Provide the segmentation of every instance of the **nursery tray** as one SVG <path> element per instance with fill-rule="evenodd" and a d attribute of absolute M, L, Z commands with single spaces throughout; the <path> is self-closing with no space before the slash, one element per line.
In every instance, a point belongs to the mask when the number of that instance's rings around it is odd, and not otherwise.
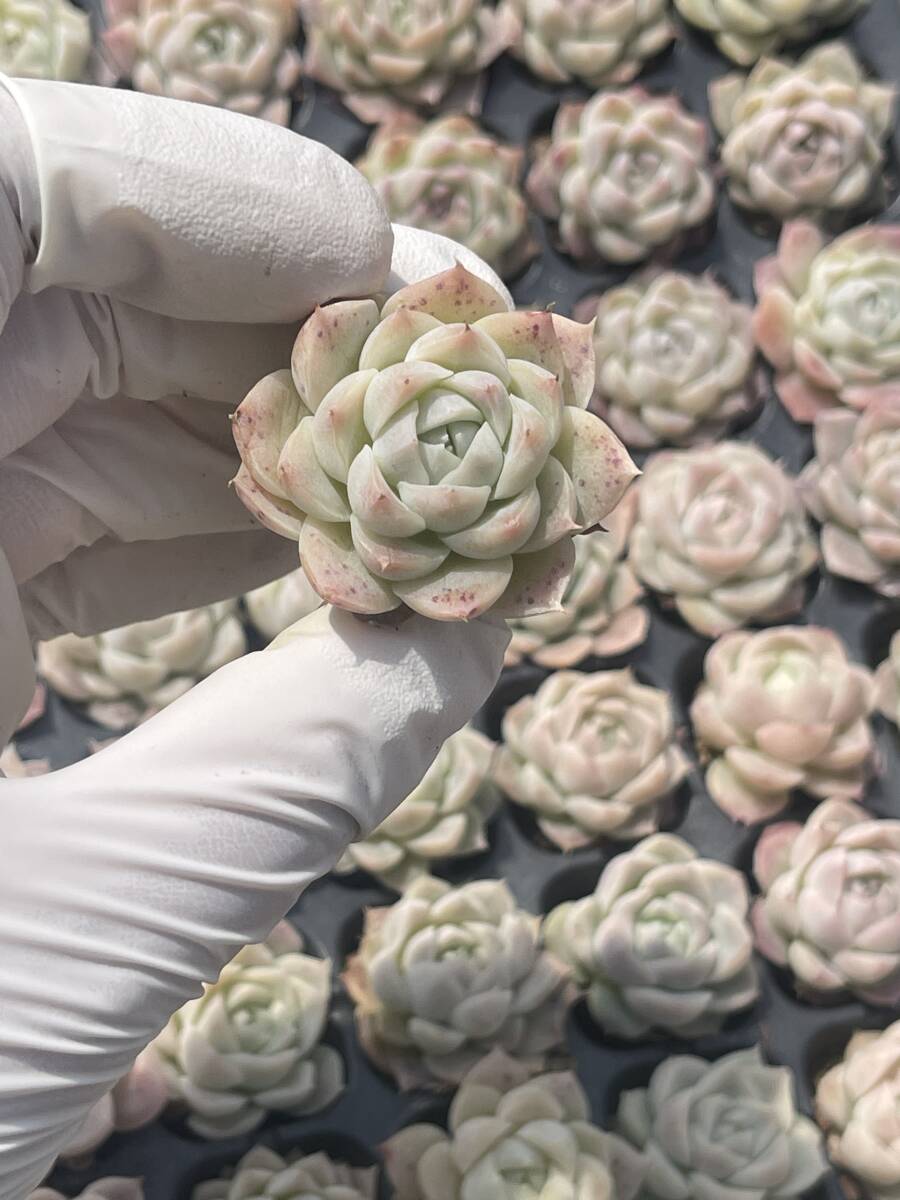
<path fill-rule="evenodd" d="M 114 1136 L 98 1153 L 89 1171 L 57 1169 L 51 1181 L 70 1196 L 92 1179 L 108 1175 L 143 1176 L 148 1200 L 188 1200 L 192 1187 L 240 1158 L 258 1140 L 282 1151 L 323 1149 L 356 1165 L 375 1163 L 379 1143 L 412 1120 L 441 1117 L 448 1101 L 424 1093 L 402 1094 L 367 1061 L 355 1037 L 350 999 L 336 982 L 329 1039 L 344 1052 L 349 1083 L 342 1097 L 321 1115 L 300 1120 L 271 1117 L 256 1134 L 214 1143 L 195 1138 L 173 1116 L 135 1134 Z M 720 1035 L 691 1042 L 660 1040 L 631 1045 L 603 1037 L 577 1005 L 568 1022 L 569 1046 L 598 1123 L 605 1126 L 614 1115 L 621 1090 L 646 1083 L 654 1068 L 670 1054 L 693 1052 L 710 1058 L 760 1042 L 768 1060 L 794 1070 L 801 1108 L 811 1113 L 816 1078 L 839 1057 L 853 1028 L 886 1026 L 896 1014 L 854 1002 L 825 1007 L 799 1001 L 788 977 L 760 959 L 761 997 L 754 1011 L 731 1020 Z M 740 868 L 754 887 L 750 867 L 759 828 L 748 830 L 733 823 L 707 796 L 688 730 L 688 711 L 709 642 L 647 599 L 652 624 L 645 644 L 624 658 L 642 680 L 671 694 L 692 768 L 664 827 L 684 837 L 701 853 Z M 526 811 L 506 804 L 489 829 L 490 851 L 436 873 L 454 881 L 505 877 L 521 905 L 538 914 L 591 891 L 605 863 L 621 846 L 610 844 L 566 855 L 549 846 Z M 852 657 L 873 667 L 886 657 L 890 636 L 900 625 L 900 606 L 823 571 L 811 581 L 800 622 L 828 625 L 841 635 Z M 362 876 L 323 879 L 309 889 L 289 916 L 306 937 L 309 950 L 333 959 L 336 981 L 360 934 L 365 907 L 393 902 L 395 894 Z M 483 115 L 485 126 L 504 139 L 527 146 L 547 130 L 561 100 L 586 98 L 586 89 L 544 87 L 506 55 L 491 70 Z M 625 270 L 582 270 L 555 250 L 540 219 L 532 219 L 543 253 L 510 286 L 517 303 L 570 314 L 580 299 L 623 280 Z M 742 299 L 752 301 L 752 264 L 773 250 L 775 238 L 762 236 L 732 205 L 722 191 L 715 234 L 703 251 L 684 256 L 677 265 L 697 273 L 709 268 Z M 675 90 L 693 111 L 708 116 L 707 85 L 733 68 L 702 35 L 682 28 L 680 41 L 643 74 L 640 81 L 652 90 Z M 86 756 L 90 741 L 109 735 L 52 695 L 44 718 L 17 740 L 24 757 L 48 757 L 57 768 Z M 294 113 L 293 128 L 354 160 L 364 150 L 369 132 L 327 90 L 308 83 Z M 878 0 L 842 33 L 876 75 L 886 80 L 900 80 L 900 16 L 896 0 Z M 761 444 L 795 474 L 813 454 L 810 432 L 793 424 L 769 387 L 762 412 L 734 436 Z M 883 718 L 875 717 L 880 769 L 863 801 L 876 815 L 900 817 L 900 736 Z M 549 672 L 525 666 L 507 670 L 475 724 L 497 739 L 504 709 L 540 684 Z M 895 130 L 887 218 L 900 219 L 896 170 L 900 155 L 900 131 Z M 810 1194 L 818 1200 L 840 1200 L 849 1195 L 833 1172 Z M 798 801 L 782 819 L 803 819 L 813 806 Z M 579 668 L 588 671 L 610 665 L 593 660 Z"/>

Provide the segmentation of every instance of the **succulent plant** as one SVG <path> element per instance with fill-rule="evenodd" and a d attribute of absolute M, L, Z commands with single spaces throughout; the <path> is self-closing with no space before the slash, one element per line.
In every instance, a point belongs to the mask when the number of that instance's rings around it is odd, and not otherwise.
<path fill-rule="evenodd" d="M 152 1045 L 166 1073 L 172 1098 L 186 1105 L 188 1128 L 202 1137 L 214 1139 L 236 1136 L 255 1130 L 271 1111 L 298 1116 L 320 1111 L 340 1094 L 344 1086 L 344 1064 L 339 1052 L 321 1041 L 331 997 L 331 963 L 302 954 L 302 940 L 293 928 L 283 921 L 263 944 L 245 947 L 223 970 L 217 982 L 206 987 L 202 996 L 183 1005 Z"/>
<path fill-rule="evenodd" d="M 376 129 L 365 154 L 356 165 L 374 187 L 393 221 L 446 236 L 470 248 L 505 277 L 513 275 L 533 257 L 539 247 L 529 230 L 529 214 L 518 184 L 524 155 L 522 149 L 501 143 L 464 115 L 445 116 L 426 123 L 411 114 L 401 113 Z"/>
<path fill-rule="evenodd" d="M 689 770 L 687 760 L 675 740 L 674 717 L 665 692 L 639 683 L 629 669 L 588 673 L 557 671 L 532 695 L 525 696 L 505 712 L 502 728 L 504 742 L 498 755 L 495 778 L 512 800 L 534 810 L 540 831 L 562 850 L 569 851 L 591 844 L 601 837 L 628 841 L 658 829 L 662 802 L 674 792 Z"/>
<path fill-rule="evenodd" d="M 806 41 L 831 28 L 844 24 L 869 4 L 871 0 L 755 0 L 751 5 L 742 0 L 675 0 L 676 7 L 685 20 L 710 34 L 721 52 L 739 64 L 747 66 L 787 43 Z"/>
<path fill-rule="evenodd" d="M 143 1180 L 136 1178 L 109 1177 L 91 1182 L 79 1196 L 77 1200 L 144 1200 Z M 31 1193 L 29 1200 L 66 1200 L 62 1193 L 51 1187 L 40 1187 Z"/>
<path fill-rule="evenodd" d="M 637 1195 L 644 1170 L 641 1160 L 626 1143 L 592 1125 L 588 1098 L 573 1071 L 530 1076 L 528 1069 L 496 1050 L 469 1071 L 451 1105 L 447 1132 L 435 1125 L 417 1124 L 402 1130 L 383 1146 L 387 1172 L 394 1189 L 395 1200 L 532 1200 L 630 1200 Z"/>
<path fill-rule="evenodd" d="M 48 773 L 50 769 L 49 760 L 38 758 L 22 759 L 17 746 L 14 742 L 10 742 L 0 752 L 0 777 L 9 779 L 37 777 Z"/>
<path fill-rule="evenodd" d="M 658 452 L 649 460 L 638 490 L 639 514 L 630 542 L 630 561 L 639 580 L 671 601 L 681 617 L 698 632 L 712 638 L 748 623 L 774 621 L 800 610 L 805 578 L 819 559 L 816 545 L 793 479 L 761 449 L 749 443 L 726 441 L 685 450 Z"/>
<path fill-rule="evenodd" d="M 115 1132 L 131 1132 L 149 1125 L 162 1111 L 169 1099 L 165 1073 L 154 1051 L 148 1049 L 139 1056 L 131 1069 L 108 1094 L 93 1106 L 83 1124 L 62 1150 L 60 1156 L 63 1161 L 76 1164 L 89 1163 L 94 1152 Z"/>
<path fill-rule="evenodd" d="M 762 393 L 749 308 L 737 301 L 709 275 L 701 277 L 649 268 L 579 308 L 579 316 L 596 316 L 594 342 L 597 360 L 597 377 L 593 408 L 606 419 L 628 446 L 652 449 L 662 444 L 685 445 L 717 437 L 734 421 L 758 407 Z"/>
<path fill-rule="evenodd" d="M 820 804 L 804 823 L 784 822 L 765 828 L 755 850 L 753 868 L 762 893 L 751 911 L 758 949 L 773 962 L 792 971 L 798 990 L 813 999 L 826 999 L 853 994 L 868 1003 L 893 1007 L 900 1003 L 900 820 L 875 819 L 855 804 L 835 799 Z"/>
<path fill-rule="evenodd" d="M 810 423 L 820 411 L 842 405 L 861 411 L 878 399 L 900 396 L 900 362 L 896 351 L 900 316 L 900 224 L 863 225 L 828 244 L 823 234 L 808 221 L 795 221 L 784 227 L 776 256 L 759 261 L 756 268 L 756 286 L 759 302 L 755 317 L 756 342 L 775 368 L 775 386 L 782 402 L 795 420 Z"/>
<path fill-rule="evenodd" d="M 26 711 L 16 726 L 16 733 L 23 731 L 42 718 L 46 712 L 47 692 L 46 686 L 38 680 L 31 700 Z"/>
<path fill-rule="evenodd" d="M 322 601 L 313 588 L 301 566 L 284 577 L 257 588 L 244 596 L 244 601 L 250 621 L 260 634 L 272 640 L 292 625 L 320 607 Z"/>
<path fill-rule="evenodd" d="M 401 893 L 412 881 L 428 873 L 431 862 L 470 856 L 488 848 L 484 825 L 497 809 L 499 796 L 491 780 L 495 744 L 472 727 L 465 727 L 446 741 L 420 784 L 371 835 L 349 847 L 336 869 L 339 874 L 358 869 L 368 872 Z"/>
<path fill-rule="evenodd" d="M 651 1032 L 691 1038 L 717 1033 L 728 1018 L 754 1004 L 759 991 L 752 959 L 752 936 L 747 920 L 749 897 L 744 879 L 738 870 L 702 857 L 678 836 L 657 833 L 612 859 L 604 869 L 592 895 L 554 908 L 543 924 L 545 943 L 556 956 L 572 967 L 576 984 L 584 991 L 589 1012 L 606 1033 L 629 1039 L 645 1038 Z"/>
<path fill-rule="evenodd" d="M 231 1169 L 217 1178 L 198 1184 L 191 1193 L 191 1200 L 376 1200 L 377 1168 L 356 1168 L 335 1161 L 323 1152 L 305 1156 L 301 1151 L 283 1157 L 267 1147 L 258 1144 Z"/>
<path fill-rule="evenodd" d="M 721 154 L 732 199 L 741 207 L 769 214 L 781 221 L 803 216 L 818 220 L 844 216 L 878 200 L 883 192 L 884 144 L 891 129 L 896 92 L 892 86 L 869 82 L 854 52 L 844 43 L 834 42 L 816 47 L 796 64 L 773 58 L 763 59 L 748 76 L 733 74 L 713 82 L 709 89 L 713 121 L 724 141 Z"/>
<path fill-rule="evenodd" d="M 575 568 L 558 611 L 510 621 L 511 640 L 506 655 L 506 666 L 515 666 L 527 657 L 541 666 L 556 669 L 574 666 L 588 657 L 612 658 L 631 650 L 645 640 L 649 627 L 649 615 L 639 601 L 644 593 L 625 557 L 628 539 L 636 513 L 636 492 L 633 488 L 604 520 L 604 530 L 582 535 L 575 540 Z"/>
<path fill-rule="evenodd" d="M 737 632 L 722 637 L 709 651 L 704 662 L 704 680 L 691 706 L 691 718 L 700 750 L 712 759 L 706 773 L 706 785 L 714 801 L 735 820 L 749 824 L 776 816 L 786 807 L 795 788 L 821 799 L 836 795 L 849 799 L 861 797 L 872 761 L 874 740 L 869 718 L 874 706 L 874 687 L 870 671 L 848 660 L 844 646 L 832 630 L 813 626 L 782 626 L 755 633 Z"/>
<path fill-rule="evenodd" d="M 816 1088 L 815 1101 L 817 1119 L 826 1133 L 829 1156 L 834 1164 L 860 1184 L 869 1200 L 896 1200 L 900 1193 L 900 1022 L 896 1022 L 883 1031 L 859 1030 L 850 1038 L 842 1059 L 822 1076 Z"/>
<path fill-rule="evenodd" d="M 84 77 L 91 47 L 89 15 L 68 0 L 0 0 L 0 73 L 13 77 L 81 82 Z"/>
<path fill-rule="evenodd" d="M 674 95 L 653 96 L 638 86 L 625 90 L 598 93 L 585 104 L 565 104 L 558 110 L 547 145 L 541 148 L 525 184 L 533 203 L 541 214 L 558 225 L 559 240 L 567 252 L 579 260 L 601 259 L 614 263 L 636 263 L 655 255 L 668 257 L 678 252 L 690 232 L 707 223 L 715 207 L 716 189 L 709 162 L 708 130 L 702 121 L 689 115 Z"/>
<path fill-rule="evenodd" d="M 591 0 L 511 0 L 519 22 L 519 34 L 511 49 L 536 75 L 552 83 L 582 82 L 593 90 L 606 85 L 628 83 L 638 75 L 646 63 L 669 45 L 676 35 L 667 0 L 619 0 L 613 3 L 599 3 Z"/>
<path fill-rule="evenodd" d="M 876 691 L 876 704 L 885 717 L 900 727 L 900 630 L 891 639 L 888 658 L 879 667 L 875 675 Z"/>
<path fill-rule="evenodd" d="M 822 524 L 821 545 L 825 564 L 831 572 L 866 584 L 888 597 L 900 597 L 900 390 L 895 397 L 877 398 L 861 415 L 845 409 L 826 410 L 815 417 L 814 434 L 816 457 L 800 476 L 800 489 L 808 508 Z"/>
<path fill-rule="evenodd" d="M 363 121 L 375 124 L 403 109 L 433 109 L 451 107 L 475 111 L 480 105 L 482 70 L 510 45 L 516 34 L 516 19 L 506 4 L 496 6 L 483 0 L 299 0 L 307 37 L 305 68 L 309 75 L 343 94 L 344 103 Z"/>
<path fill-rule="evenodd" d="M 484 1054 L 497 1046 L 538 1070 L 561 1048 L 569 982 L 567 970 L 539 946 L 538 919 L 518 908 L 506 883 L 487 879 L 455 887 L 426 875 L 413 882 L 396 905 L 368 910 L 359 951 L 350 959 L 344 980 L 356 1006 L 357 1029 L 365 1052 L 376 1065 L 394 1077 L 401 1088 L 455 1086 Z"/>
<path fill-rule="evenodd" d="M 792 1200 L 805 1194 L 824 1177 L 827 1167 L 821 1135 L 814 1122 L 797 1111 L 791 1070 L 765 1064 L 758 1047 L 734 1052 L 712 1062 L 690 1055 L 668 1057 L 653 1073 L 648 1086 L 622 1093 L 615 1126 L 643 1155 L 647 1170 L 642 1196 L 647 1200 L 732 1200 Z"/>
<path fill-rule="evenodd" d="M 246 652 L 246 639 L 236 612 L 236 602 L 228 601 L 139 623 L 89 637 L 66 634 L 38 646 L 38 667 L 45 681 L 63 697 L 85 705 L 91 718 L 116 730 L 148 719 L 189 690 L 196 682 Z"/>
<path fill-rule="evenodd" d="M 593 390 L 594 359 L 590 328 L 546 312 L 512 312 L 496 290 L 459 266 L 397 292 L 380 310 L 373 300 L 343 301 L 318 309 L 302 328 L 294 349 L 292 368 L 264 378 L 239 407 L 232 426 L 243 463 L 235 484 L 245 503 L 269 529 L 299 540 L 302 563 L 316 591 L 328 602 L 360 613 L 381 613 L 405 604 L 424 616 L 440 620 L 468 620 L 493 607 L 499 616 L 518 616 L 557 608 L 575 563 L 571 534 L 591 528 L 614 508 L 637 471 L 621 443 L 602 421 L 584 410 Z"/>
<path fill-rule="evenodd" d="M 293 44 L 299 26 L 295 0 L 254 0 L 253 4 L 222 0 L 104 0 L 107 25 L 102 44 L 112 80 L 128 79 L 137 91 L 217 106 L 285 125 L 289 124 L 292 94 L 302 75 L 301 59 Z"/>

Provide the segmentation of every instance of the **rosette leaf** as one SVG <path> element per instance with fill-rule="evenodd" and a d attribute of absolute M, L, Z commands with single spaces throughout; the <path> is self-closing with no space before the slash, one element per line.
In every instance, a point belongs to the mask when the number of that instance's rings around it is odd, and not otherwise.
<path fill-rule="evenodd" d="M 244 596 L 244 601 L 250 621 L 260 634 L 272 640 L 292 625 L 320 607 L 322 602 L 301 567 L 280 579 L 275 580 L 256 589 Z"/>
<path fill-rule="evenodd" d="M 67 1143 L 59 1156 L 63 1161 L 77 1165 L 90 1162 L 95 1151 L 104 1144 L 113 1133 L 131 1132 L 145 1127 L 157 1118 L 168 1102 L 168 1090 L 165 1073 L 154 1050 L 148 1048 L 138 1058 L 128 1073 L 91 1110 L 76 1134 Z"/>
<path fill-rule="evenodd" d="M 675 0 L 676 8 L 685 20 L 708 33 L 714 40 L 720 51 L 740 65 L 749 65 L 787 43 L 808 41 L 823 31 L 842 25 L 869 5 L 870 0 L 755 0 L 751 5 L 742 0 Z"/>
<path fill-rule="evenodd" d="M 0 0 L 0 73 L 15 77 L 80 82 L 84 78 L 91 47 L 89 15 L 68 0 Z"/>
<path fill-rule="evenodd" d="M 283 1157 L 267 1147 L 258 1144 L 240 1160 L 234 1168 L 196 1186 L 191 1193 L 191 1200 L 305 1200 L 377 1200 L 377 1168 L 356 1168 L 334 1160 L 322 1152 L 306 1156 L 301 1150 Z"/>
<path fill-rule="evenodd" d="M 893 636 L 890 645 L 888 658 L 879 667 L 876 673 L 876 704 L 885 717 L 900 728 L 900 631 Z"/>

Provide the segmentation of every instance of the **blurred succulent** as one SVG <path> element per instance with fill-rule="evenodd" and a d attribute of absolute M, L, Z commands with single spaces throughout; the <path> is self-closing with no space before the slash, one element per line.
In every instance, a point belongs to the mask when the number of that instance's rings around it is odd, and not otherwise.
<path fill-rule="evenodd" d="M 544 940 L 550 950 L 573 969 L 576 984 L 584 990 L 589 1012 L 606 1033 L 629 1039 L 645 1038 L 652 1031 L 689 1039 L 718 1032 L 728 1018 L 754 1004 L 759 990 L 752 958 L 752 937 L 747 918 L 750 897 L 741 873 L 721 863 L 700 858 L 695 850 L 676 835 L 656 834 L 608 862 L 592 895 L 558 906 L 544 921 Z"/>
<path fill-rule="evenodd" d="M 483 70 L 510 45 L 516 34 L 516 19 L 507 5 L 477 0 L 299 0 L 307 37 L 305 64 L 307 74 L 342 93 L 344 102 L 361 121 L 376 124 L 403 109 L 457 108 L 473 112 L 480 108 Z"/>
<path fill-rule="evenodd" d="M 594 339 L 597 362 L 597 383 L 592 407 L 607 420 L 627 445 L 643 449 L 666 444 L 685 445 L 719 436 L 732 422 L 759 407 L 763 390 L 756 364 L 751 309 L 737 301 L 708 275 L 701 277 L 650 268 L 580 307 L 578 316 L 596 316 Z"/>
<path fill-rule="evenodd" d="M 834 1164 L 860 1184 L 869 1200 L 895 1200 L 900 1194 L 900 1022 L 896 1022 L 883 1031 L 861 1030 L 852 1035 L 841 1060 L 821 1077 L 816 1088 L 815 1101 L 817 1118 L 826 1135 L 829 1155 Z"/>
<path fill-rule="evenodd" d="M 269 639 L 273 639 L 292 625 L 320 607 L 323 602 L 313 588 L 303 569 L 299 567 L 288 575 L 257 588 L 244 596 L 244 601 L 250 621 L 260 634 Z"/>
<path fill-rule="evenodd" d="M 91 47 L 89 14 L 67 0 L 0 0 L 0 73 L 13 77 L 81 82 L 84 77 Z"/>
<path fill-rule="evenodd" d="M 267 1147 L 258 1144 L 230 1170 L 218 1177 L 195 1186 L 191 1194 L 191 1200 L 376 1200 L 377 1184 L 377 1168 L 356 1168 L 335 1161 L 323 1152 L 307 1155 L 300 1151 L 282 1157 Z"/>
<path fill-rule="evenodd" d="M 107 1177 L 88 1184 L 85 1190 L 79 1194 L 78 1200 L 144 1200 L 143 1180 L 137 1178 Z M 29 1200 L 66 1200 L 62 1193 L 51 1187 L 40 1187 L 31 1193 Z"/>
<path fill-rule="evenodd" d="M 896 353 L 900 326 L 900 224 L 864 225 L 827 244 L 824 235 L 808 221 L 795 221 L 784 227 L 776 255 L 756 263 L 756 286 L 759 302 L 754 321 L 758 345 L 775 367 L 775 385 L 782 402 L 796 421 L 811 422 L 820 411 L 842 405 L 865 410 L 875 399 L 900 396 L 900 356 Z"/>
<path fill-rule="evenodd" d="M 283 921 L 263 944 L 245 947 L 223 970 L 217 982 L 206 987 L 202 996 L 182 1006 L 153 1044 L 168 1079 L 171 1096 L 186 1105 L 188 1128 L 202 1137 L 214 1139 L 236 1136 L 255 1130 L 271 1111 L 298 1116 L 317 1112 L 332 1102 L 344 1088 L 344 1064 L 337 1050 L 320 1042 L 328 1015 L 331 991 L 331 963 L 302 954 L 302 940 L 289 924 Z"/>
<path fill-rule="evenodd" d="M 750 622 L 769 622 L 797 612 L 803 603 L 803 580 L 819 560 L 816 544 L 794 482 L 762 449 L 746 442 L 727 441 L 686 450 L 658 452 L 649 460 L 638 490 L 639 514 L 630 542 L 630 561 L 639 579 L 672 602 L 683 619 L 698 632 L 712 638 Z"/>
<path fill-rule="evenodd" d="M 741 207 L 769 214 L 781 221 L 802 216 L 820 220 L 832 216 L 844 216 L 878 200 L 883 192 L 884 144 L 891 130 L 896 92 L 892 86 L 867 82 L 863 68 L 850 47 L 837 41 L 816 47 L 796 64 L 777 59 L 763 59 L 748 76 L 733 74 L 713 82 L 709 88 L 713 122 L 724 140 L 721 153 L 732 199 Z"/>
<path fill-rule="evenodd" d="M 792 1073 L 789 1068 L 766 1065 L 758 1047 L 731 1053 L 714 1062 L 688 1055 L 668 1057 L 653 1073 L 648 1086 L 622 1093 L 615 1126 L 644 1156 L 647 1172 L 642 1196 L 647 1200 L 751 1200 L 791 1200 L 804 1195 L 825 1176 L 827 1165 L 821 1135 L 814 1122 L 797 1111 Z"/>
<path fill-rule="evenodd" d="M 515 273 L 536 254 L 538 246 L 530 232 L 528 211 L 519 187 L 524 151 L 499 142 L 464 115 L 451 115 L 425 123 L 411 114 L 399 114 L 376 130 L 358 167 L 373 185 L 393 221 L 446 236 L 470 248 L 506 278 Z"/>
<path fill-rule="evenodd" d="M 405 605 L 437 620 L 467 620 L 495 606 L 498 616 L 517 616 L 557 609 L 574 566 L 573 533 L 594 527 L 616 504 L 637 472 L 622 444 L 601 420 L 584 410 L 593 391 L 594 359 L 590 327 L 544 312 L 513 312 L 493 288 L 459 266 L 401 290 L 380 310 L 373 300 L 343 301 L 318 309 L 302 328 L 294 349 L 292 369 L 263 379 L 239 407 L 232 425 L 243 462 L 235 486 L 252 513 L 276 532 L 299 540 L 301 559 L 314 588 L 326 601 L 358 613 L 381 613 Z"/>
<path fill-rule="evenodd" d="M 502 727 L 504 743 L 498 755 L 495 776 L 502 789 L 516 802 L 534 810 L 539 828 L 559 848 L 567 852 L 590 844 L 602 837 L 628 841 L 658 829 L 662 802 L 675 791 L 688 772 L 688 762 L 675 740 L 674 719 L 666 692 L 640 684 L 629 669 L 588 673 L 558 670 L 545 681 L 534 695 L 525 696 L 505 712 Z"/>
<path fill-rule="evenodd" d="M 28 728 L 43 717 L 46 711 L 47 693 L 46 686 L 38 680 L 31 700 L 26 711 L 18 723 L 15 732 L 20 732 Z"/>
<path fill-rule="evenodd" d="M 876 704 L 885 717 L 900 727 L 900 630 L 891 639 L 888 659 L 879 666 L 875 676 L 876 688 Z"/>
<path fill-rule="evenodd" d="M 224 0 L 104 0 L 107 27 L 103 37 L 103 47 L 113 80 L 128 79 L 136 90 L 220 107 L 286 125 L 290 122 L 291 94 L 301 77 L 301 59 L 293 44 L 298 28 L 296 0 L 254 0 L 253 4 Z"/>
<path fill-rule="evenodd" d="M 506 666 L 515 666 L 527 657 L 542 666 L 554 669 L 572 667 L 589 657 L 612 658 L 631 650 L 645 640 L 649 627 L 649 616 L 639 602 L 644 593 L 625 557 L 628 538 L 636 515 L 636 491 L 632 488 L 604 521 L 604 530 L 582 535 L 575 540 L 575 567 L 559 611 L 510 621 L 511 640 L 506 655 Z"/>
<path fill-rule="evenodd" d="M 566 969 L 539 946 L 538 919 L 518 908 L 506 883 L 487 879 L 455 887 L 426 875 L 413 882 L 396 905 L 368 910 L 359 951 L 350 959 L 344 980 L 356 1007 L 357 1030 L 365 1052 L 377 1066 L 393 1076 L 401 1088 L 455 1086 L 484 1054 L 496 1046 L 539 1070 L 562 1045 L 569 979 Z"/>
<path fill-rule="evenodd" d="M 336 869 L 339 874 L 359 868 L 377 877 L 390 887 L 402 892 L 412 881 L 427 873 L 432 862 L 468 856 L 488 849 L 484 826 L 496 809 L 500 798 L 490 779 L 495 749 L 494 743 L 473 728 L 465 727 L 446 741 L 420 784 L 378 828 L 365 839 L 350 846 Z"/>
<path fill-rule="evenodd" d="M 142 722 L 187 692 L 196 682 L 246 652 L 246 637 L 236 613 L 236 602 L 228 601 L 139 623 L 89 637 L 68 634 L 38 645 L 38 667 L 45 681 L 63 697 L 86 705 L 91 718 L 116 730 Z"/>
<path fill-rule="evenodd" d="M 709 162 L 708 131 L 703 121 L 689 115 L 674 95 L 652 96 L 640 87 L 599 93 L 585 104 L 565 104 L 558 110 L 548 143 L 540 149 L 525 184 L 534 205 L 541 214 L 558 225 L 560 243 L 576 259 L 589 261 L 599 258 L 614 263 L 637 263 L 653 255 L 672 256 L 682 247 L 688 233 L 707 223 L 715 207 L 716 189 Z"/>
<path fill-rule="evenodd" d="M 17 746 L 14 742 L 10 742 L 0 752 L 0 777 L 11 779 L 36 777 L 48 773 L 50 769 L 49 760 L 40 758 L 22 759 Z"/>
<path fill-rule="evenodd" d="M 849 661 L 839 637 L 829 629 L 812 626 L 783 626 L 755 633 L 739 632 L 724 636 L 706 653 L 704 679 L 691 707 L 691 717 L 698 745 L 711 761 L 706 773 L 706 785 L 714 801 L 736 821 L 751 823 L 777 816 L 787 805 L 795 788 L 822 799 L 834 795 L 850 799 L 861 797 L 872 762 L 874 740 L 869 718 L 874 706 L 874 687 L 870 671 Z"/>
<path fill-rule="evenodd" d="M 793 973 L 798 991 L 814 999 L 828 999 L 852 993 L 867 1003 L 895 1007 L 900 1001 L 900 820 L 875 819 L 855 804 L 836 799 L 826 801 L 813 811 L 806 823 L 784 822 L 765 828 L 755 850 L 753 868 L 762 893 L 751 911 L 757 947 L 768 959 Z"/>
<path fill-rule="evenodd" d="M 844 24 L 869 4 L 871 0 L 754 0 L 751 5 L 742 0 L 675 0 L 676 7 L 685 20 L 709 33 L 722 53 L 741 65 L 749 65 L 787 43 L 807 41 L 828 29 Z"/>
<path fill-rule="evenodd" d="M 511 51 L 537 75 L 552 83 L 582 82 L 594 90 L 606 85 L 628 83 L 638 75 L 646 63 L 669 45 L 675 36 L 668 0 L 616 0 L 612 3 L 599 3 L 595 0 L 511 0 L 519 22 L 519 33 Z"/>
<path fill-rule="evenodd" d="M 644 1169 L 640 1157 L 620 1139 L 592 1125 L 588 1098 L 573 1071 L 530 1076 L 528 1069 L 497 1050 L 468 1072 L 451 1104 L 447 1131 L 434 1125 L 416 1124 L 403 1129 L 383 1146 L 386 1167 L 396 1200 L 549 1200 L 630 1200 L 638 1194 Z"/>
<path fill-rule="evenodd" d="M 825 564 L 833 573 L 867 584 L 887 597 L 900 597 L 900 389 L 896 396 L 874 399 L 862 415 L 843 409 L 824 411 L 816 417 L 814 429 L 816 456 L 800 476 L 800 491 L 810 511 L 822 523 L 821 544 Z"/>
<path fill-rule="evenodd" d="M 141 1054 L 131 1069 L 107 1095 L 93 1106 L 81 1127 L 61 1151 L 60 1157 L 63 1161 L 77 1165 L 89 1163 L 94 1152 L 115 1132 L 131 1132 L 147 1126 L 159 1116 L 169 1099 L 165 1073 L 154 1051 L 149 1049 Z"/>

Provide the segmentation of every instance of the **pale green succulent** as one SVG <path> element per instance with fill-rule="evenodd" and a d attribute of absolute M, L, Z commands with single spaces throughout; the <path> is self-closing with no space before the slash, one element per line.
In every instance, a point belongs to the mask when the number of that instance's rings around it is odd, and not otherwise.
<path fill-rule="evenodd" d="M 300 566 L 288 575 L 257 588 L 244 596 L 244 601 L 251 623 L 261 634 L 269 639 L 274 639 L 292 625 L 320 607 L 322 602 Z"/>
<path fill-rule="evenodd" d="M 84 78 L 91 46 L 89 14 L 67 0 L 0 0 L 0 73 L 16 77 L 80 82 Z"/>
<path fill-rule="evenodd" d="M 879 709 L 887 719 L 900 727 L 900 631 L 891 640 L 888 658 L 879 667 L 876 673 L 876 702 Z"/>
<path fill-rule="evenodd" d="M 826 30 L 843 24 L 869 5 L 870 0 L 753 0 L 752 4 L 743 0 L 675 0 L 675 6 L 685 20 L 710 34 L 723 54 L 741 65 L 749 65 L 787 43 L 806 41 Z"/>
<path fill-rule="evenodd" d="M 196 1185 L 191 1194 L 191 1200 L 375 1200 L 377 1188 L 377 1168 L 356 1168 L 336 1161 L 323 1152 L 307 1155 L 296 1151 L 283 1157 L 264 1145 L 257 1145 L 232 1168 L 218 1177 Z"/>

